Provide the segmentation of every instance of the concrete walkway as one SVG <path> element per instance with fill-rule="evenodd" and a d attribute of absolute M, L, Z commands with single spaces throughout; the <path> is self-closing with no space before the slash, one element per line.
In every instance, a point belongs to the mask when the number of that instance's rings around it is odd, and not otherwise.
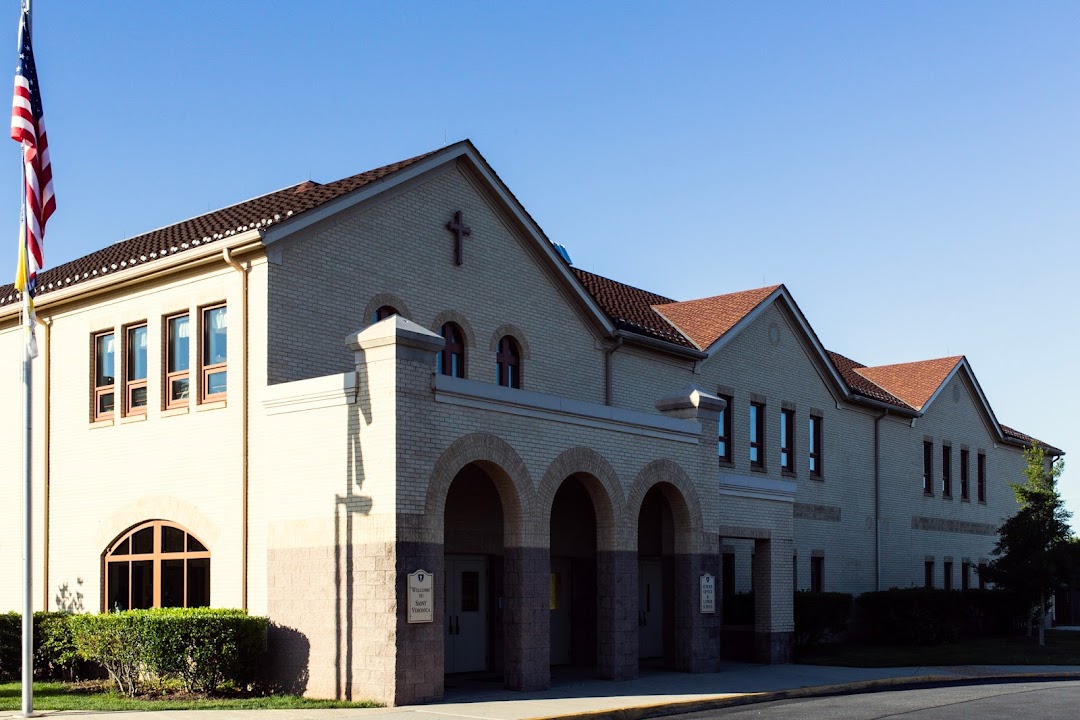
<path fill-rule="evenodd" d="M 644 672 L 635 680 L 619 682 L 592 680 L 555 681 L 551 689 L 534 692 L 516 692 L 498 689 L 449 691 L 445 701 L 437 704 L 372 709 L 147 711 L 138 713 L 140 720 L 254 720 L 265 717 L 274 720 L 342 720 L 349 718 L 380 720 L 516 720 L 577 717 L 628 720 L 771 700 L 860 691 L 920 682 L 957 682 L 1012 678 L 1080 678 L 1080 666 L 984 666 L 881 668 L 851 668 L 804 665 L 758 665 L 730 663 L 717 673 L 691 674 L 664 672 Z M 78 711 L 42 711 L 42 716 L 83 720 L 116 720 L 125 713 L 98 713 Z"/>

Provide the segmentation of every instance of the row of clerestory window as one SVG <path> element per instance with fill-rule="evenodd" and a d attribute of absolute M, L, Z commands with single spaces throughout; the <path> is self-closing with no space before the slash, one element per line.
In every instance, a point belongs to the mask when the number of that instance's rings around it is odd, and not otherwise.
<path fill-rule="evenodd" d="M 766 445 L 765 441 L 766 415 L 766 403 L 751 401 L 748 411 L 749 462 L 751 469 L 762 471 L 766 470 Z M 779 463 L 782 473 L 796 475 L 796 452 L 795 439 L 796 411 L 791 408 L 782 408 L 779 415 L 780 443 Z M 817 414 L 809 414 L 807 461 L 810 477 L 819 480 L 823 478 L 823 417 Z M 722 464 L 733 464 L 733 418 L 734 414 L 733 397 L 729 395 L 720 395 L 727 405 L 719 417 L 718 457 Z"/>
<path fill-rule="evenodd" d="M 466 346 L 464 332 L 458 324 L 453 322 L 446 322 L 440 327 L 439 334 L 445 339 L 445 346 L 436 359 L 436 372 L 441 375 L 462 378 L 466 378 Z M 522 353 L 518 341 L 510 335 L 504 335 L 497 343 L 495 358 L 497 384 L 506 387 L 520 389 L 522 385 Z M 374 312 L 370 320 L 374 323 L 388 318 L 400 313 L 391 305 L 382 305 Z"/>
<path fill-rule="evenodd" d="M 105 330 L 93 333 L 91 344 L 92 366 L 91 418 L 93 422 L 113 419 L 119 410 L 122 417 L 145 415 L 149 402 L 148 375 L 149 323 L 144 320 L 125 325 L 119 330 Z M 202 342 L 195 345 L 196 354 L 195 365 L 200 369 L 195 381 L 200 404 L 225 399 L 227 382 L 227 309 L 224 303 L 199 308 L 198 315 Z M 162 380 L 163 410 L 188 407 L 192 384 L 191 361 L 191 314 L 186 311 L 163 317 L 161 331 L 163 347 Z M 117 381 L 117 365 L 123 370 L 123 377 Z M 121 342 L 117 348 L 118 334 Z"/>

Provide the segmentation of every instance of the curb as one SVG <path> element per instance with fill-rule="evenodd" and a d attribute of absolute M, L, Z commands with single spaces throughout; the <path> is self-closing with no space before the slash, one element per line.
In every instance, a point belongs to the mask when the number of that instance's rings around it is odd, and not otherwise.
<path fill-rule="evenodd" d="M 905 676 L 829 685 L 813 686 L 784 690 L 737 694 L 700 699 L 659 703 L 604 710 L 530 717 L 526 720 L 639 720 L 670 715 L 692 713 L 782 700 L 821 697 L 882 691 L 917 685 L 934 685 L 938 686 L 987 684 L 996 682 L 1024 680 L 1035 681 L 1047 681 L 1067 679 L 1080 680 L 1080 671 L 1044 673 L 1011 673 L 974 676 L 940 675 Z"/>

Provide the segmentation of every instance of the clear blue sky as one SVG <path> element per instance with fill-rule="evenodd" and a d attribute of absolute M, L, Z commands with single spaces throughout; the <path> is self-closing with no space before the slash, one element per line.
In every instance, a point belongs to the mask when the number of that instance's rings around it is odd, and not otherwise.
<path fill-rule="evenodd" d="M 325 182 L 470 137 L 549 235 L 568 247 L 577 265 L 681 300 L 785 282 L 826 346 L 872 365 L 966 353 L 1000 421 L 1080 455 L 1077 294 L 1080 273 L 1080 4 L 1076 2 L 499 2 L 96 2 L 35 0 L 35 42 L 55 172 L 58 209 L 48 228 L 46 264 L 55 265 L 126 237 L 309 178 Z M 15 235 L 19 192 L 16 145 L 9 144 L 8 204 L 0 214 Z M 18 1 L 5 0 L 0 18 L 10 30 L 10 69 L 14 69 Z M 1080 515 L 1080 474 L 1065 473 L 1062 492 Z"/>

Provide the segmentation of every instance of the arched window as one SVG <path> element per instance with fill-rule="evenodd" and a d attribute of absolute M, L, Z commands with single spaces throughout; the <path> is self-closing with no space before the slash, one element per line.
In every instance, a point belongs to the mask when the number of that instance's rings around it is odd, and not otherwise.
<path fill-rule="evenodd" d="M 497 348 L 497 383 L 502 386 L 520 389 L 522 381 L 521 360 L 521 353 L 517 342 L 512 336 L 504 336 L 499 341 Z"/>
<path fill-rule="evenodd" d="M 378 322 L 393 316 L 399 314 L 398 310 L 391 306 L 387 305 L 383 305 L 376 309 L 372 317 L 372 323 Z"/>
<path fill-rule="evenodd" d="M 105 611 L 149 608 L 154 607 L 201 607 L 210 605 L 210 553 L 203 543 L 183 528 L 168 521 L 155 520 L 144 523 L 128 531 L 111 544 L 104 553 L 105 577 Z"/>
<path fill-rule="evenodd" d="M 440 333 L 445 340 L 445 347 L 439 354 L 437 360 L 437 370 L 439 374 L 461 378 L 465 378 L 465 350 L 464 335 L 460 327 L 452 322 L 446 322 L 441 328 Z"/>

